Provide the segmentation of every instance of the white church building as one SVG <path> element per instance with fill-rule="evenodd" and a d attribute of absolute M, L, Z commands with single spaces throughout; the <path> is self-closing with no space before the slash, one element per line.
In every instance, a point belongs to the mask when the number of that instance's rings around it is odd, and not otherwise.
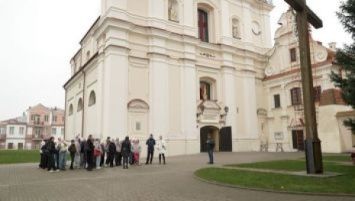
<path fill-rule="evenodd" d="M 272 45 L 269 15 L 274 6 L 267 0 L 102 0 L 102 8 L 101 15 L 92 26 L 80 42 L 81 47 L 71 60 L 71 78 L 65 83 L 66 97 L 65 137 L 69 140 L 78 135 L 84 137 L 91 134 L 96 138 L 104 139 L 108 136 L 122 139 L 127 135 L 144 141 L 151 132 L 156 138 L 161 135 L 167 140 L 169 155 L 177 155 L 198 153 L 205 150 L 205 140 L 210 133 L 216 141 L 216 151 L 258 151 L 263 143 L 263 135 L 273 139 L 277 130 L 270 128 L 267 124 L 278 119 L 271 115 L 271 105 L 269 96 L 273 95 L 275 81 L 271 82 L 270 65 Z M 293 152 L 291 136 L 282 138 L 285 150 Z M 285 128 L 283 136 L 291 135 L 291 131 Z"/>

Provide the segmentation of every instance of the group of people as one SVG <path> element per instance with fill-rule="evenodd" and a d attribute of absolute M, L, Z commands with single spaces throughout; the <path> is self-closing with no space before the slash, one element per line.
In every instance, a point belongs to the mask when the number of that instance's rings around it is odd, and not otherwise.
<path fill-rule="evenodd" d="M 91 134 L 87 139 L 83 139 L 78 136 L 75 140 L 71 140 L 71 143 L 68 143 L 59 137 L 56 142 L 53 136 L 42 141 L 40 151 L 40 161 L 39 168 L 46 169 L 50 172 L 66 170 L 67 160 L 67 155 L 70 154 L 70 170 L 77 168 L 86 169 L 91 172 L 94 168 L 99 169 L 106 166 L 108 167 L 123 166 L 123 169 L 128 169 L 129 165 L 140 165 L 140 161 L 141 147 L 139 139 L 134 139 L 130 140 L 128 136 L 122 141 L 108 137 L 105 142 L 101 142 L 100 139 L 94 139 Z M 154 139 L 152 133 L 146 142 L 147 150 L 147 154 L 146 165 L 152 164 L 155 149 L 157 149 L 159 156 L 159 164 L 166 164 L 165 155 L 167 149 L 165 139 L 164 141 L 161 135 L 157 141 Z"/>

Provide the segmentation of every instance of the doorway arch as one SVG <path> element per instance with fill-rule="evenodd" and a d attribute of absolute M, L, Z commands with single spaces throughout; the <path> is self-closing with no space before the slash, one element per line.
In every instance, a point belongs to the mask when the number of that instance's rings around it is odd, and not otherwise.
<path fill-rule="evenodd" d="M 207 147 L 206 142 L 209 134 L 215 142 L 215 146 L 214 151 L 221 152 L 232 152 L 232 128 L 230 127 L 224 127 L 220 129 L 218 127 L 214 126 L 205 126 L 200 128 L 200 151 L 203 152 L 207 152 Z"/>
<path fill-rule="evenodd" d="M 219 128 L 218 128 L 214 126 L 205 126 L 200 129 L 200 151 L 203 152 L 207 152 L 207 147 L 206 142 L 209 134 L 210 136 L 211 134 L 212 139 L 214 139 L 215 143 L 215 151 L 219 151 Z"/>

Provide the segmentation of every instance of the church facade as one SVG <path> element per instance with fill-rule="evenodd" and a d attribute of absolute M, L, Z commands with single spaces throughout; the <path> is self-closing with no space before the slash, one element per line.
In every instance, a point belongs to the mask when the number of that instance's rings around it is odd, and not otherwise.
<path fill-rule="evenodd" d="M 205 141 L 210 134 L 216 141 L 216 151 L 258 151 L 265 141 L 272 144 L 275 133 L 284 132 L 281 142 L 286 150 L 296 150 L 289 146 L 293 143 L 288 123 L 280 123 L 284 117 L 272 116 L 273 111 L 271 99 L 280 80 L 275 81 L 275 75 L 287 71 L 283 69 L 273 69 L 279 61 L 272 47 L 269 15 L 274 6 L 268 1 L 262 0 L 102 0 L 102 11 L 99 17 L 80 42 L 81 47 L 71 60 L 71 78 L 65 83 L 66 97 L 65 138 L 69 140 L 76 136 L 87 137 L 90 133 L 96 138 L 104 139 L 107 137 L 123 139 L 127 135 L 144 141 L 151 132 L 155 137 L 162 136 L 168 141 L 168 155 L 177 155 L 198 153 L 205 150 Z M 280 128 L 270 126 L 278 124 Z M 288 91 L 288 86 L 282 90 Z"/>
<path fill-rule="evenodd" d="M 259 136 L 257 126 L 257 93 L 262 90 L 263 69 L 266 58 L 265 54 L 271 45 L 269 13 L 273 7 L 267 1 L 251 0 L 244 1 L 188 0 L 102 0 L 102 14 L 81 41 L 81 48 L 71 61 L 72 69 L 72 78 L 65 84 L 66 94 L 66 138 L 70 139 L 77 135 L 85 137 L 90 134 L 98 138 L 113 137 L 122 139 L 127 135 L 141 139 L 146 139 L 150 132 L 157 136 L 162 135 L 169 142 L 169 154 L 174 155 L 200 152 L 204 147 L 203 139 L 207 137 L 207 133 L 211 133 L 216 141 L 216 150 L 223 149 L 231 151 L 250 151 L 259 149 Z M 224 131 L 224 137 L 220 137 L 220 131 Z"/>

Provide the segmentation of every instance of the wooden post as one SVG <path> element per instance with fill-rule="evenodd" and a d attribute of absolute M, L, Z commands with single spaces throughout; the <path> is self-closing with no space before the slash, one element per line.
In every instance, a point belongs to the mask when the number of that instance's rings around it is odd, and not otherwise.
<path fill-rule="evenodd" d="M 318 137 L 315 105 L 314 101 L 312 68 L 311 61 L 310 52 L 308 22 L 310 22 L 314 27 L 318 28 L 322 27 L 322 22 L 306 5 L 306 0 L 284 0 L 289 4 L 298 12 L 296 17 L 299 40 L 300 58 L 301 71 L 303 94 L 304 113 L 306 137 L 305 144 L 306 163 L 307 169 L 307 174 L 323 174 L 323 167 L 321 147 L 321 142 Z M 309 19 L 313 19 L 312 21 Z"/>

